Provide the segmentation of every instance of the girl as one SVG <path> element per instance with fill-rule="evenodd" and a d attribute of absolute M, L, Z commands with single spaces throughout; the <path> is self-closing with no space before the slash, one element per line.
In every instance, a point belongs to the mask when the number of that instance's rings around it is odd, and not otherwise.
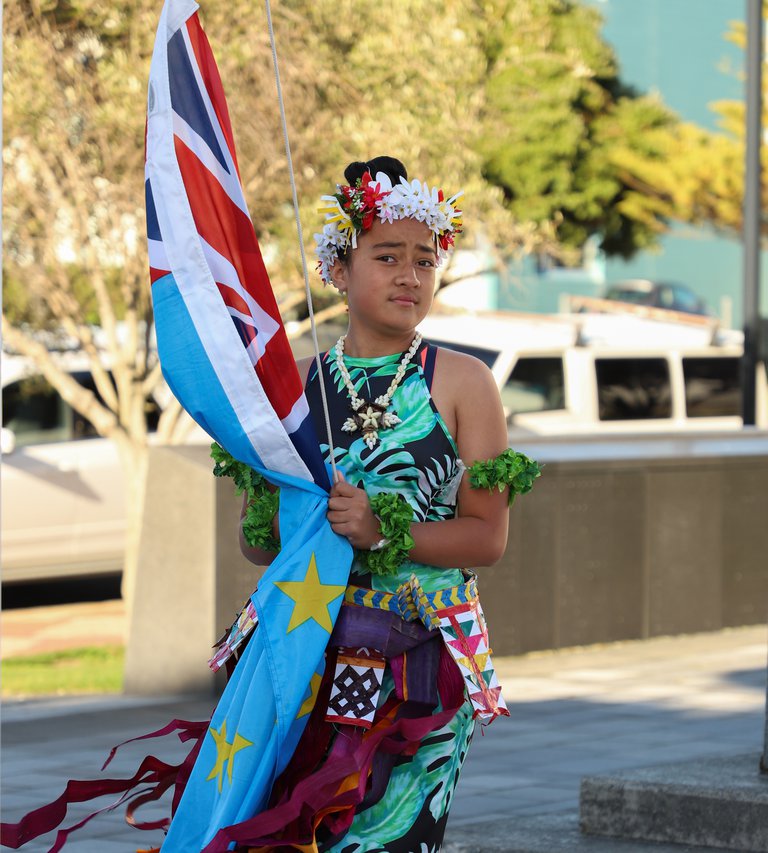
<path fill-rule="evenodd" d="M 331 493 L 327 517 L 335 532 L 347 538 L 357 553 L 344 602 L 326 653 L 326 666 L 309 721 L 292 761 L 275 786 L 264 826 L 284 814 L 283 829 L 250 850 L 316 849 L 338 853 L 439 851 L 451 800 L 477 715 L 486 720 L 507 712 L 490 663 L 487 633 L 475 589 L 474 575 L 461 567 L 493 565 L 503 554 L 507 541 L 509 485 L 517 492 L 536 464 L 508 450 L 505 418 L 492 373 L 480 360 L 426 343 L 416 329 L 433 304 L 436 270 L 462 221 L 454 202 L 416 182 L 409 185 L 404 165 L 390 157 L 380 157 L 345 169 L 346 184 L 326 198 L 326 225 L 317 240 L 320 273 L 348 301 L 349 329 L 321 360 L 334 446 L 321 445 L 327 462 L 333 457 L 340 473 Z M 315 360 L 304 359 L 299 366 L 318 436 L 328 435 Z M 251 561 L 263 565 L 273 555 L 250 546 L 241 527 L 241 547 Z M 244 528 L 253 507 L 243 506 Z M 279 537 L 276 515 L 270 532 Z M 478 462 L 466 476 L 466 464 Z"/>

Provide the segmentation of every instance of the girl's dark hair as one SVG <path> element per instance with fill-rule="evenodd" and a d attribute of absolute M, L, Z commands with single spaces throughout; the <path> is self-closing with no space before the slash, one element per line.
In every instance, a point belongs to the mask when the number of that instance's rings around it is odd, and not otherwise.
<path fill-rule="evenodd" d="M 399 183 L 401 177 L 407 178 L 407 170 L 401 161 L 388 156 L 379 156 L 365 162 L 359 161 L 353 162 L 348 165 L 344 172 L 345 179 L 349 185 L 354 186 L 357 180 L 362 178 L 367 170 L 371 175 L 374 179 L 378 172 L 384 172 L 390 179 L 393 185 Z"/>
<path fill-rule="evenodd" d="M 377 172 L 384 172 L 390 179 L 393 185 L 399 184 L 401 176 L 407 180 L 407 171 L 403 163 L 395 158 L 387 156 L 380 156 L 364 161 L 356 161 L 349 164 L 344 171 L 344 176 L 348 185 L 354 186 L 357 180 L 361 179 L 367 170 L 375 180 Z M 350 247 L 345 250 L 337 252 L 339 259 L 346 265 L 349 259 Z"/>

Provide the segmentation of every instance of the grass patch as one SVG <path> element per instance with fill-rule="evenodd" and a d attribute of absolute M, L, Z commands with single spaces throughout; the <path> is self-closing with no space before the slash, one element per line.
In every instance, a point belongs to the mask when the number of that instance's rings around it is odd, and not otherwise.
<path fill-rule="evenodd" d="M 122 690 L 123 678 L 124 648 L 120 646 L 106 646 L 74 649 L 27 656 L 13 657 L 2 661 L 2 681 L 0 695 L 4 697 L 29 697 L 33 696 L 108 693 L 118 693 Z"/>

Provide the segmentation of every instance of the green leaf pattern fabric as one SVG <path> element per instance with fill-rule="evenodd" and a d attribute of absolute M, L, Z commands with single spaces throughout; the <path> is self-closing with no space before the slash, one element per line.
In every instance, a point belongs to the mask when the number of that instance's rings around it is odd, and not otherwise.
<path fill-rule="evenodd" d="M 420 358 L 426 344 L 422 343 L 393 396 L 391 410 L 396 411 L 402 422 L 393 429 L 379 431 L 379 444 L 369 449 L 359 434 L 343 432 L 340 428 L 351 412 L 349 397 L 332 349 L 323 361 L 334 446 L 334 458 L 350 483 L 364 487 L 369 496 L 384 492 L 400 494 L 412 506 L 414 521 L 434 521 L 451 518 L 455 515 L 456 503 L 451 487 L 461 474 L 462 468 L 455 443 L 433 402 L 422 371 Z M 378 358 L 364 359 L 345 356 L 344 361 L 358 395 L 370 401 L 386 393 L 401 360 L 401 353 Z M 395 575 L 380 577 L 366 574 L 358 561 L 354 570 L 371 588 L 392 592 L 416 570 L 426 591 L 430 591 L 461 582 L 460 569 L 437 569 L 407 560 Z M 326 435 L 318 384 L 315 376 L 306 388 L 317 432 L 322 438 Z M 329 444 L 321 438 L 321 447 L 326 461 L 330 461 Z"/>
<path fill-rule="evenodd" d="M 403 421 L 393 429 L 379 431 L 379 443 L 371 450 L 359 434 L 343 432 L 341 427 L 350 413 L 349 397 L 332 351 L 323 361 L 334 446 L 334 458 L 350 484 L 363 487 L 370 497 L 382 493 L 399 494 L 409 503 L 415 521 L 438 521 L 454 517 L 456 510 L 456 486 L 464 471 L 456 446 L 429 393 L 420 360 L 426 346 L 423 342 L 393 396 L 392 407 Z M 415 756 L 398 760 L 383 798 L 376 804 L 359 812 L 341 842 L 321 850 L 337 853 L 438 853 L 453 794 L 474 728 L 471 705 L 467 702 L 449 723 L 425 739 Z M 361 562 L 356 561 L 350 583 L 392 593 L 415 572 L 426 592 L 462 583 L 461 570 L 433 567 L 406 560 L 393 575 L 367 574 Z M 371 359 L 344 358 L 356 392 L 369 402 L 386 393 L 401 360 L 401 354 Z M 318 436 L 326 436 L 318 380 L 311 372 L 306 391 Z M 380 702 L 394 689 L 390 673 L 387 669 Z M 331 461 L 328 441 L 321 444 L 326 461 Z"/>

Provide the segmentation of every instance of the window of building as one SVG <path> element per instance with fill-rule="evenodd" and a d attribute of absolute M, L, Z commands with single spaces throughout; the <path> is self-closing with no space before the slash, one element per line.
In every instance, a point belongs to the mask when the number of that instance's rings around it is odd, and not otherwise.
<path fill-rule="evenodd" d="M 736 416 L 741 415 L 741 393 L 739 369 L 739 359 L 735 357 L 685 357 L 683 363 L 687 417 L 703 417 Z"/>
<path fill-rule="evenodd" d="M 625 358 L 595 358 L 598 399 L 599 419 L 605 421 L 669 418 L 672 414 L 672 400 L 668 362 L 662 358 L 629 357 Z"/>

